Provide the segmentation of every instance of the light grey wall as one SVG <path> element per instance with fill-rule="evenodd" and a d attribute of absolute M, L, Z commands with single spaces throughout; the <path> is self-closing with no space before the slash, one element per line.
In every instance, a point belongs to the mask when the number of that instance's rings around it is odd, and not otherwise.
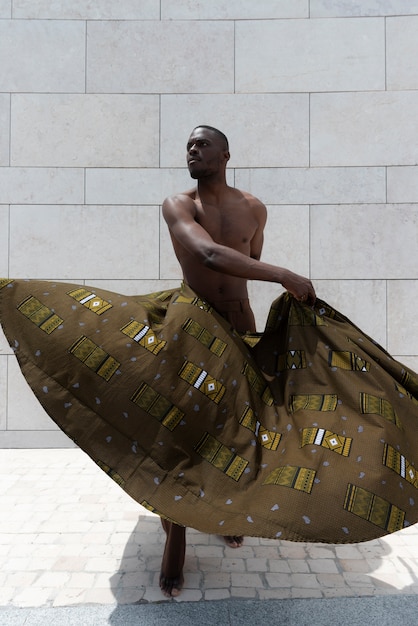
<path fill-rule="evenodd" d="M 270 210 L 263 259 L 311 276 L 320 296 L 335 306 L 407 364 L 418 370 L 418 234 L 418 0 L 171 0 L 0 0 L 0 275 L 62 280 L 99 286 L 131 295 L 179 285 L 180 274 L 159 209 L 164 196 L 193 186 L 185 168 L 185 144 L 191 128 L 202 122 L 220 127 L 230 138 L 232 156 L 227 180 L 261 198 Z M 0 447 L 69 446 L 67 438 L 57 430 L 29 392 L 4 338 L 0 336 Z M 270 302 L 282 291 L 276 285 L 251 283 L 250 292 L 261 331 Z"/>

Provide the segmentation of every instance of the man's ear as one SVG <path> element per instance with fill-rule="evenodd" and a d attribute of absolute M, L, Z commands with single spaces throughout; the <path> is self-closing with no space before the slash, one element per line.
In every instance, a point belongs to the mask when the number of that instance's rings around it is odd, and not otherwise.
<path fill-rule="evenodd" d="M 230 157 L 230 152 L 228 151 L 224 151 L 225 160 L 228 161 L 229 161 Z"/>

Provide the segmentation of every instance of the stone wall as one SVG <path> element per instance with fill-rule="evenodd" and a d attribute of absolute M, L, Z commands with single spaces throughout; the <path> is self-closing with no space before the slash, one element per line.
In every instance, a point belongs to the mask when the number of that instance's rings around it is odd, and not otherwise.
<path fill-rule="evenodd" d="M 159 208 L 166 195 L 192 187 L 185 165 L 185 143 L 192 128 L 200 122 L 217 126 L 227 134 L 232 148 L 228 182 L 255 194 L 267 204 L 269 215 L 263 259 L 312 277 L 319 296 L 333 304 L 409 366 L 418 368 L 418 235 L 418 0 L 140 0 L 0 0 L 0 275 L 71 281 L 133 294 L 179 285 L 180 275 Z M 47 447 L 72 444 L 57 430 L 29 392 L 3 336 L 0 340 L 0 447 Z M 273 284 L 250 284 L 250 292 L 261 331 L 270 301 L 282 290 Z"/>

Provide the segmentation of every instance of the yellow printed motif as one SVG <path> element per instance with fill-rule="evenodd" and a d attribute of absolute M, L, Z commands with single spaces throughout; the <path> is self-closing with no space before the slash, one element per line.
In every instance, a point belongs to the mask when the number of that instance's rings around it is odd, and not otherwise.
<path fill-rule="evenodd" d="M 316 474 L 316 471 L 308 468 L 289 466 L 284 466 L 277 468 L 264 480 L 263 485 L 277 485 L 292 488 L 296 490 L 305 492 L 310 494 L 312 490 Z"/>
<path fill-rule="evenodd" d="M 14 281 L 12 279 L 2 278 L 0 278 L 0 290 L 9 284 L 10 284 Z"/>
<path fill-rule="evenodd" d="M 360 410 L 362 414 L 375 414 L 379 415 L 388 421 L 394 424 L 399 428 L 403 427 L 397 415 L 390 402 L 383 398 L 362 392 L 360 394 Z"/>
<path fill-rule="evenodd" d="M 383 464 L 394 471 L 411 484 L 418 489 L 418 472 L 402 454 L 394 448 L 388 444 L 385 443 L 383 457 Z"/>
<path fill-rule="evenodd" d="M 167 399 L 146 383 L 144 381 L 138 388 L 130 399 L 142 409 L 160 422 L 163 426 L 172 431 L 178 426 L 185 414 Z"/>
<path fill-rule="evenodd" d="M 291 307 L 289 318 L 289 325 L 294 326 L 325 326 L 326 324 L 323 318 L 319 316 L 311 309 L 307 307 L 303 306 Z"/>
<path fill-rule="evenodd" d="M 407 390 L 401 385 L 395 382 L 395 386 L 398 392 L 403 395 L 408 397 L 415 405 L 418 405 L 418 399 L 412 395 L 412 393 Z M 416 395 L 418 396 L 418 385 L 417 387 L 417 391 Z M 409 376 L 409 373 L 408 375 L 412 382 L 412 377 Z"/>
<path fill-rule="evenodd" d="M 173 303 L 183 304 L 191 304 L 206 312 L 210 312 L 214 309 L 205 301 L 199 297 L 188 297 L 184 295 L 180 294 L 174 298 Z"/>
<path fill-rule="evenodd" d="M 403 386 L 408 387 L 409 390 L 413 395 L 418 396 L 418 382 L 416 378 L 416 377 L 411 376 L 411 374 L 407 371 L 406 370 L 403 374 L 401 381 Z"/>
<path fill-rule="evenodd" d="M 253 410 L 251 407 L 246 407 L 239 422 L 241 425 L 250 430 L 257 436 L 259 443 L 267 449 L 275 451 L 277 449 L 281 439 L 281 434 L 268 430 L 262 426 L 258 420 L 257 420 Z"/>
<path fill-rule="evenodd" d="M 291 350 L 283 354 L 279 355 L 277 359 L 277 371 L 281 371 L 293 369 L 304 369 L 307 367 L 305 351 L 301 350 Z"/>
<path fill-rule="evenodd" d="M 159 517 L 176 524 L 179 525 L 179 524 L 170 518 L 166 516 L 161 513 L 150 504 L 147 500 L 142 500 L 144 501 L 139 502 L 139 504 L 149 511 L 159 516 Z"/>
<path fill-rule="evenodd" d="M 96 460 L 96 463 L 99 467 L 101 469 L 120 486 L 123 488 L 124 485 L 126 481 L 115 471 L 112 469 L 106 464 L 100 460 Z"/>
<path fill-rule="evenodd" d="M 212 465 L 234 480 L 239 481 L 248 464 L 247 460 L 231 451 L 228 447 L 224 445 L 208 433 L 205 433 L 195 448 L 196 452 Z"/>
<path fill-rule="evenodd" d="M 43 331 L 47 334 L 50 334 L 63 323 L 63 319 L 57 315 L 56 315 L 54 311 L 43 304 L 34 296 L 28 296 L 17 308 L 21 313 Z"/>
<path fill-rule="evenodd" d="M 67 294 L 88 309 L 99 315 L 110 309 L 113 305 L 95 294 L 95 293 L 81 287 L 77 289 L 69 292 Z"/>
<path fill-rule="evenodd" d="M 137 343 L 156 356 L 166 344 L 167 341 L 159 340 L 149 326 L 133 320 L 121 328 L 121 332 L 131 338 Z"/>
<path fill-rule="evenodd" d="M 344 509 L 353 514 L 367 521 L 372 523 L 390 533 L 395 532 L 403 528 L 405 516 L 405 512 L 389 502 L 371 492 L 352 484 L 348 484 L 344 505 Z"/>
<path fill-rule="evenodd" d="M 189 361 L 186 361 L 181 368 L 178 374 L 180 378 L 181 378 L 200 391 L 210 399 L 217 404 L 220 402 L 224 395 L 226 390 L 224 386 L 218 381 L 212 377 L 202 368 Z"/>
<path fill-rule="evenodd" d="M 183 330 L 198 340 L 201 344 L 207 348 L 218 357 L 222 356 L 227 346 L 225 342 L 215 336 L 208 330 L 202 326 L 196 321 L 189 317 L 182 326 Z"/>
<path fill-rule="evenodd" d="M 356 355 L 355 353 L 348 351 L 329 351 L 329 366 L 345 370 L 366 372 L 370 371 L 370 363 Z"/>
<path fill-rule="evenodd" d="M 109 381 L 119 367 L 120 363 L 86 336 L 82 336 L 70 347 L 69 351 L 77 358 L 104 380 Z"/>
<path fill-rule="evenodd" d="M 333 451 L 345 457 L 349 456 L 351 446 L 352 442 L 352 438 L 345 437 L 334 433 L 328 430 L 319 428 L 307 428 L 302 430 L 301 441 L 301 447 L 308 445 L 318 445 Z"/>
<path fill-rule="evenodd" d="M 273 403 L 273 397 L 269 387 L 265 379 L 260 375 L 247 363 L 245 363 L 241 371 L 246 377 L 249 383 L 254 390 L 261 398 L 266 405 L 271 406 Z"/>
<path fill-rule="evenodd" d="M 290 404 L 289 408 L 292 413 L 294 413 L 299 410 L 329 411 L 335 411 L 338 403 L 338 396 L 335 394 L 297 394 L 290 397 Z"/>

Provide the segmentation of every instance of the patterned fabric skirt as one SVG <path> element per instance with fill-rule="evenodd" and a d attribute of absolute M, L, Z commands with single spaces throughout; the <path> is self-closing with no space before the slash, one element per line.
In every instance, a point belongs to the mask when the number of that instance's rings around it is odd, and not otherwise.
<path fill-rule="evenodd" d="M 393 532 L 418 521 L 417 497 L 418 493 L 418 375 L 399 363 L 337 311 L 319 299 L 313 309 L 284 294 L 272 304 L 264 333 L 239 335 L 228 322 L 188 287 L 142 296 L 127 296 L 77 285 L 30 280 L 0 279 L 0 322 L 30 386 L 48 414 L 68 436 L 141 505 L 177 523 L 213 534 L 256 536 L 301 541 L 344 543 L 365 541 Z"/>

